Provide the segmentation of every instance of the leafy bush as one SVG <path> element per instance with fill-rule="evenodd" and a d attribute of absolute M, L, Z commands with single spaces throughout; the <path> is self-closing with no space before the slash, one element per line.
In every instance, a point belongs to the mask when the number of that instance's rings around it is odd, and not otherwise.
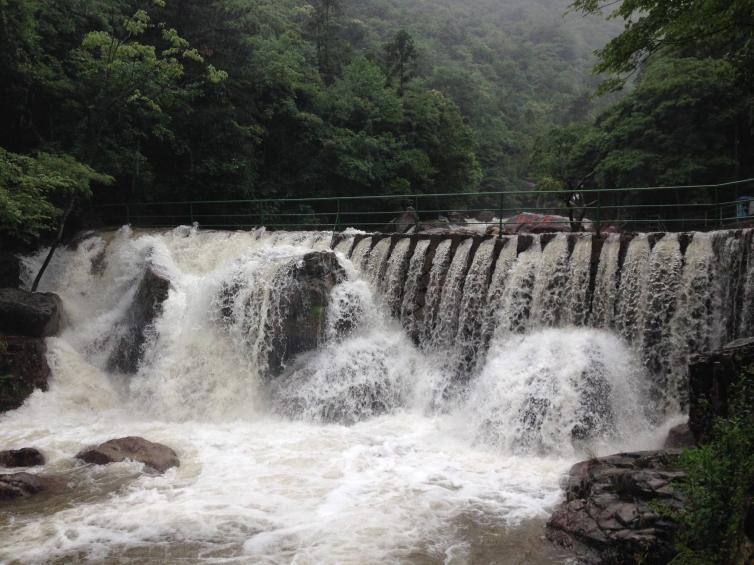
<path fill-rule="evenodd" d="M 748 507 L 751 502 L 750 490 L 754 483 L 754 367 L 742 372 L 738 383 L 733 387 L 729 405 L 729 416 L 717 422 L 710 443 L 684 452 L 680 458 L 680 466 L 687 472 L 687 481 L 681 486 L 686 498 L 684 509 L 675 516 L 681 526 L 676 539 L 677 554 L 671 565 L 731 565 L 745 562 L 745 557 L 740 554 L 744 537 L 744 522 Z"/>
<path fill-rule="evenodd" d="M 40 153 L 34 157 L 12 153 L 0 147 L 0 235 L 8 235 L 20 239 L 29 240 L 54 227 L 61 212 L 57 205 L 73 196 L 86 198 L 90 196 L 90 188 L 92 181 L 107 185 L 112 181 L 111 177 L 98 173 L 89 167 L 64 154 Z"/>

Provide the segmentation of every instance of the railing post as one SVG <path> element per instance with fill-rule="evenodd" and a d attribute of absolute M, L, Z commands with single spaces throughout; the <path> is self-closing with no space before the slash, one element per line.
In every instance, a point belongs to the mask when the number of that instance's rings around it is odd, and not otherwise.
<path fill-rule="evenodd" d="M 602 189 L 598 188 L 597 197 L 596 223 L 596 230 L 597 236 L 601 236 L 601 203 Z"/>
<path fill-rule="evenodd" d="M 126 224 L 129 225 L 131 224 L 130 217 L 130 207 L 128 204 L 125 206 L 126 210 Z"/>
<path fill-rule="evenodd" d="M 503 223 L 504 201 L 504 192 L 501 191 L 499 197 L 499 213 L 498 211 L 499 227 L 498 225 L 499 230 L 498 237 L 501 238 L 503 237 Z"/>
<path fill-rule="evenodd" d="M 418 196 L 415 196 L 414 199 L 415 224 L 415 231 L 417 234 L 420 230 L 419 215 L 419 207 L 418 203 L 419 199 Z"/>
<path fill-rule="evenodd" d="M 193 208 L 193 203 L 191 203 L 189 204 L 190 212 L 190 222 L 193 226 L 194 221 Z"/>

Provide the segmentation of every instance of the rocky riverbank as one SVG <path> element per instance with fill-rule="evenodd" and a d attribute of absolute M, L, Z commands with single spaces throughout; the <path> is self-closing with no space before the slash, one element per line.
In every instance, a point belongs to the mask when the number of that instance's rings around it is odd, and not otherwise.
<path fill-rule="evenodd" d="M 546 533 L 548 539 L 573 553 L 581 563 L 600 565 L 664 565 L 676 555 L 674 538 L 679 525 L 672 519 L 672 513 L 683 508 L 684 502 L 681 486 L 687 476 L 677 463 L 681 448 L 708 441 L 715 421 L 729 416 L 731 389 L 744 368 L 754 364 L 754 338 L 733 341 L 718 351 L 693 356 L 689 369 L 690 411 L 689 423 L 672 429 L 663 450 L 620 454 L 584 461 L 573 466 L 563 481 L 564 501 L 556 508 L 547 524 Z M 750 502 L 748 513 L 754 525 L 754 502 Z M 747 528 L 747 536 L 754 534 L 754 528 Z"/>

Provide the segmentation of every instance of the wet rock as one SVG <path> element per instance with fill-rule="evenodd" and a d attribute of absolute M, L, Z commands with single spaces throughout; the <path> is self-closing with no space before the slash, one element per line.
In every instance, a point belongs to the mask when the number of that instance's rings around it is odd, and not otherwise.
<path fill-rule="evenodd" d="M 574 465 L 563 482 L 566 500 L 556 508 L 547 524 L 547 537 L 557 544 L 574 552 L 586 563 L 635 564 L 664 564 L 671 560 L 675 553 L 673 538 L 677 525 L 662 512 L 657 511 L 658 505 L 677 510 L 684 502 L 676 486 L 686 475 L 673 465 L 679 450 L 626 453 L 582 462 Z"/>
<path fill-rule="evenodd" d="M 21 284 L 20 275 L 21 277 L 21 265 L 18 256 L 14 253 L 4 249 L 0 251 L 0 288 L 6 287 L 9 288 L 18 288 Z"/>
<path fill-rule="evenodd" d="M 0 336 L 0 412 L 16 409 L 21 406 L 28 396 L 36 389 L 47 390 L 47 386 L 50 372 L 46 357 L 47 350 L 44 339 L 14 336 Z"/>
<path fill-rule="evenodd" d="M 286 305 L 281 311 L 282 317 L 272 329 L 273 335 L 273 344 L 268 357 L 268 367 L 271 375 L 276 376 L 280 374 L 289 360 L 302 353 L 316 349 L 324 339 L 327 308 L 329 304 L 331 291 L 337 283 L 345 278 L 345 274 L 334 253 L 325 251 L 308 253 L 303 260 L 295 265 L 288 274 L 291 283 L 284 297 Z"/>
<path fill-rule="evenodd" d="M 57 295 L 50 293 L 32 293 L 24 290 L 13 288 L 1 288 L 0 293 L 0 334 L 24 336 L 29 337 L 46 337 L 56 335 L 62 327 L 62 302 Z"/>
<path fill-rule="evenodd" d="M 59 492 L 65 488 L 65 482 L 61 479 L 57 477 L 46 475 L 39 475 L 22 472 L 21 473 L 5 474 L 0 474 L 0 500 L 11 500 L 48 492 Z"/>
<path fill-rule="evenodd" d="M 418 218 L 413 208 L 410 207 L 399 216 L 390 221 L 390 222 L 384 229 L 385 233 L 407 233 L 411 228 L 415 227 L 418 221 Z"/>
<path fill-rule="evenodd" d="M 560 232 L 572 232 L 573 228 L 568 217 L 559 215 L 531 213 L 529 212 L 524 212 L 507 219 L 504 224 L 503 229 L 505 234 L 538 234 Z M 594 227 L 590 220 L 585 219 L 580 222 L 580 231 L 593 231 Z"/>
<path fill-rule="evenodd" d="M 176 454 L 170 447 L 138 437 L 127 437 L 110 440 L 95 447 L 83 450 L 76 455 L 77 458 L 89 463 L 101 465 L 129 460 L 140 462 L 162 474 L 169 468 L 180 466 L 180 462 Z"/>
<path fill-rule="evenodd" d="M 143 355 L 143 347 L 156 319 L 162 311 L 162 303 L 167 299 L 170 285 L 170 281 L 155 271 L 151 266 L 146 269 L 137 289 L 130 307 L 116 328 L 113 339 L 117 340 L 116 344 L 108 361 L 108 370 L 131 374 L 136 372 Z"/>
<path fill-rule="evenodd" d="M 689 366 L 689 427 L 698 444 L 709 440 L 716 419 L 730 416 L 728 400 L 732 385 L 737 382 L 744 368 L 754 364 L 754 337 L 734 341 L 725 346 L 721 350 L 692 356 Z"/>
<path fill-rule="evenodd" d="M 673 427 L 669 431 L 664 447 L 667 448 L 689 448 L 695 446 L 695 440 L 687 422 Z"/>
<path fill-rule="evenodd" d="M 17 450 L 10 450 L 0 451 L 0 466 L 9 468 L 20 467 L 29 467 L 43 465 L 45 464 L 45 459 L 42 453 L 38 450 L 34 448 L 22 448 Z"/>
<path fill-rule="evenodd" d="M 482 211 L 477 214 L 475 219 L 479 222 L 489 223 L 493 221 L 495 217 L 495 213 L 492 211 Z"/>

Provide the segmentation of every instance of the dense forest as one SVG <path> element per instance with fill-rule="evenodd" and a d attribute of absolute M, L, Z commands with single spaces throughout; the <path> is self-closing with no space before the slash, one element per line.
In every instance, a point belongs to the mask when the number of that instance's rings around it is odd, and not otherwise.
<path fill-rule="evenodd" d="M 624 1 L 615 17 L 606 19 L 594 0 L 480 0 L 309 0 L 3 0 L 0 13 L 0 232 L 28 239 L 44 232 L 82 201 L 113 202 L 493 191 L 537 186 L 562 189 L 718 182 L 752 175 L 752 1 L 690 3 L 687 11 L 669 12 L 669 1 Z"/>

